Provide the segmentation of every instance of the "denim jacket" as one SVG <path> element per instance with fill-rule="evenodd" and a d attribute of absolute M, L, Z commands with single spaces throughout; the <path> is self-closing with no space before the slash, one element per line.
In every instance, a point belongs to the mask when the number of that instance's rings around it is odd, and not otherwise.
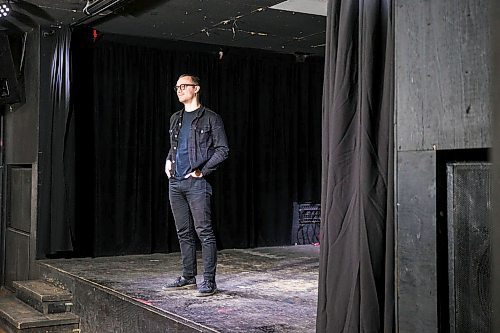
<path fill-rule="evenodd" d="M 197 112 L 197 114 L 191 124 L 191 129 L 189 133 L 188 145 L 189 159 L 192 170 L 200 170 L 204 176 L 207 176 L 215 170 L 221 162 L 225 160 L 228 156 L 229 150 L 223 122 L 220 116 L 206 107 L 202 106 Z M 171 146 L 167 157 L 172 163 L 172 174 L 175 176 L 176 151 L 178 144 L 178 137 L 182 123 L 182 118 L 185 111 L 183 109 L 173 114 L 170 119 L 170 128 L 169 133 Z"/>

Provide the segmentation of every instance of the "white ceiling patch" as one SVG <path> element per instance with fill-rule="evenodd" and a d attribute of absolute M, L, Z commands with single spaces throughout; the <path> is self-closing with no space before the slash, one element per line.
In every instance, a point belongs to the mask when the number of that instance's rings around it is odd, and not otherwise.
<path fill-rule="evenodd" d="M 327 0 L 288 0 L 268 8 L 286 11 L 316 15 L 327 16 Z"/>

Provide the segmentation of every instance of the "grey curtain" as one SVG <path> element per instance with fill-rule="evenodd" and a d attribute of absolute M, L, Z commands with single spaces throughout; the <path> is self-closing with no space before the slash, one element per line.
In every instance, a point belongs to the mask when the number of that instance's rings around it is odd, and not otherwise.
<path fill-rule="evenodd" d="M 68 26 L 53 30 L 42 40 L 41 51 L 41 95 L 47 93 L 50 98 L 41 97 L 40 118 L 39 189 L 39 195 L 38 256 L 43 258 L 43 254 L 55 254 L 73 250 L 74 227 L 74 213 L 75 194 L 74 187 L 74 125 L 72 109 L 70 102 L 70 54 L 71 32 Z M 46 77 L 51 80 L 45 82 Z"/>
<path fill-rule="evenodd" d="M 328 4 L 327 33 L 323 98 L 322 141 L 322 194 L 321 205 L 322 213 L 318 308 L 317 313 L 317 332 L 394 332 L 394 204 L 393 167 L 394 163 L 393 130 L 393 78 L 394 56 L 392 0 L 330 0 Z"/>

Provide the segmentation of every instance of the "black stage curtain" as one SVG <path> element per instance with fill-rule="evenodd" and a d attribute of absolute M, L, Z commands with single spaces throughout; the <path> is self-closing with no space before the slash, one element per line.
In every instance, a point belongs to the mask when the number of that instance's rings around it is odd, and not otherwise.
<path fill-rule="evenodd" d="M 392 5 L 390 0 L 358 1 L 331 0 L 328 4 L 327 33 L 323 102 L 322 169 L 322 192 L 321 196 L 322 224 L 317 332 L 394 332 L 394 253 L 393 110 L 393 76 L 394 70 Z"/>
<path fill-rule="evenodd" d="M 39 182 L 38 201 L 37 254 L 39 258 L 73 251 L 73 241 L 75 233 L 74 162 L 74 141 L 75 137 L 74 128 L 73 110 L 70 104 L 70 54 L 71 32 L 69 27 L 62 27 L 44 38 L 41 47 L 42 52 L 41 61 L 42 78 L 50 78 L 49 83 L 42 79 L 41 86 L 40 126 L 40 144 L 38 172 Z"/>
<path fill-rule="evenodd" d="M 211 179 L 214 189 L 214 220 L 220 248 L 239 248 L 290 244 L 293 201 L 320 201 L 321 153 L 321 112 L 324 58 L 310 58 L 303 62 L 297 62 L 294 56 L 224 47 L 222 60 L 217 47 L 183 43 L 170 43 L 119 36 L 105 35 L 92 42 L 87 31 L 80 31 L 74 38 L 74 81 L 77 127 L 76 171 L 79 221 L 77 238 L 86 239 L 86 251 L 96 256 L 171 251 L 179 249 L 168 201 L 167 177 L 164 173 L 164 162 L 169 147 L 168 126 L 170 116 L 181 107 L 172 88 L 181 73 L 194 73 L 202 78 L 202 103 L 222 115 L 230 146 L 230 157 Z"/>

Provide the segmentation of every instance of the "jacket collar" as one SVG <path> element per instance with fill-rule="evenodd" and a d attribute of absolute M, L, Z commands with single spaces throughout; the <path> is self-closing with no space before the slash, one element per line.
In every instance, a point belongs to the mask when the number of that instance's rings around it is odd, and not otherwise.
<path fill-rule="evenodd" d="M 205 106 L 202 105 L 195 111 L 192 112 L 196 112 L 196 115 L 194 119 L 195 119 L 201 116 L 205 111 Z M 182 108 L 181 110 L 180 117 L 181 120 L 183 116 L 185 111 L 185 108 Z"/>

